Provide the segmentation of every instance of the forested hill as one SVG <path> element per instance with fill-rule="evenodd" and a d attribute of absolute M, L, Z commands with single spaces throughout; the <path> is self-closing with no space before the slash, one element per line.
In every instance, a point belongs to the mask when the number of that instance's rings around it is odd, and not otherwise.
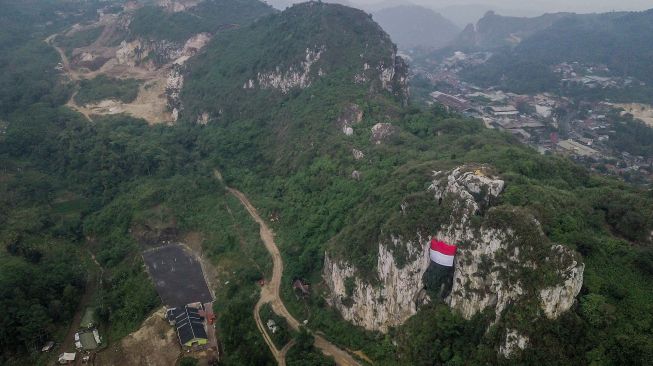
<path fill-rule="evenodd" d="M 276 161 L 275 169 L 291 169 L 303 159 L 315 156 L 313 151 L 335 151 L 330 136 L 341 134 L 344 126 L 335 121 L 342 108 L 351 103 L 361 103 L 367 98 L 377 98 L 399 104 L 407 99 L 406 66 L 401 59 L 396 57 L 396 48 L 386 33 L 365 12 L 339 5 L 310 2 L 290 7 L 282 13 L 264 18 L 247 27 L 218 35 L 202 54 L 191 63 L 182 93 L 183 118 L 193 123 L 200 117 L 209 122 L 239 128 L 242 134 L 238 139 L 249 144 L 265 144 L 266 148 L 248 149 L 246 153 L 263 154 L 257 159 Z M 276 149 L 275 155 L 262 153 Z"/>
<path fill-rule="evenodd" d="M 515 49 L 514 55 L 520 59 L 529 59 L 540 60 L 543 64 L 551 65 L 570 60 L 588 64 L 605 64 L 618 75 L 635 77 L 648 83 L 653 83 L 653 65 L 650 61 L 653 56 L 653 43 L 650 36 L 653 32 L 653 9 L 642 12 L 618 13 L 610 13 L 594 15 L 575 15 L 564 18 L 556 22 L 550 27 L 527 38 Z"/>
<path fill-rule="evenodd" d="M 478 21 L 476 25 L 470 24 L 461 33 L 456 40 L 452 41 L 452 47 L 463 49 L 476 49 L 485 50 L 517 45 L 521 41 L 539 32 L 548 28 L 557 21 L 572 15 L 569 13 L 561 13 L 545 14 L 541 16 L 532 18 L 504 16 L 497 14 L 493 11 L 489 11 Z"/>

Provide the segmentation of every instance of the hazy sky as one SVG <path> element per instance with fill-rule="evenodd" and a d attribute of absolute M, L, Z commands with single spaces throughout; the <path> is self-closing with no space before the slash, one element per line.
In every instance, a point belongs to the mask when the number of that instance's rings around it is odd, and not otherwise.
<path fill-rule="evenodd" d="M 498 8 L 504 8 L 521 9 L 548 12 L 564 11 L 587 12 L 602 12 L 614 10 L 643 10 L 653 8 L 653 1 L 649 0 L 530 0 L 526 1 L 522 0 L 413 0 L 408 2 L 424 5 L 434 8 L 441 8 L 450 6 L 474 4 L 479 4 L 495 6 Z M 377 4 L 386 2 L 388 0 L 349 0 L 355 4 Z"/>
<path fill-rule="evenodd" d="M 396 5 L 403 3 L 412 3 L 421 5 L 436 9 L 464 5 L 479 4 L 483 7 L 495 7 L 499 10 L 503 9 L 521 11 L 525 14 L 540 14 L 546 12 L 558 12 L 562 11 L 583 12 L 605 12 L 615 10 L 643 10 L 653 8 L 653 0 L 336 0 L 332 2 L 348 3 L 369 10 Z M 272 6 L 282 7 L 287 4 L 301 1 L 289 0 L 267 0 Z"/>

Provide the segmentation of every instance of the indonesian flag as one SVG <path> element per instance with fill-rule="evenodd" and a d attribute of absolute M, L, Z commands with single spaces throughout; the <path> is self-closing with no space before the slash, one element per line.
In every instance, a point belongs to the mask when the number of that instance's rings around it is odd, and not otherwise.
<path fill-rule="evenodd" d="M 441 241 L 435 240 L 437 239 L 432 239 L 430 249 L 430 257 L 432 261 L 443 266 L 452 267 L 454 262 L 454 257 L 457 250 L 457 246 L 447 244 Z"/>

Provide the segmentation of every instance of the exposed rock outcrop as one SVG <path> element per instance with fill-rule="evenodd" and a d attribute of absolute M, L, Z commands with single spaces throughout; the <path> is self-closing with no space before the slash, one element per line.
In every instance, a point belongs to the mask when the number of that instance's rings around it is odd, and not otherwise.
<path fill-rule="evenodd" d="M 444 301 L 467 319 L 488 308 L 494 310 L 493 322 L 499 321 L 509 305 L 539 307 L 543 317 L 556 318 L 570 308 L 582 285 L 583 265 L 578 254 L 563 246 L 549 243 L 535 218 L 526 210 L 504 206 L 493 207 L 505 185 L 504 181 L 493 176 L 491 167 L 470 165 L 443 172 L 434 172 L 429 191 L 433 198 L 432 204 L 448 208 L 437 232 L 416 232 L 412 238 L 380 235 L 376 272 L 377 281 L 364 279 L 346 259 L 326 253 L 324 276 L 327 285 L 331 291 L 327 300 L 348 320 L 367 329 L 384 331 L 403 322 L 417 311 L 420 305 L 430 300 L 424 291 L 423 276 L 429 266 L 428 243 L 432 235 L 444 241 L 459 244 L 451 291 Z M 502 354 L 508 355 L 528 345 L 528 331 L 516 328 L 508 331 L 505 344 L 499 348 Z M 401 214 L 411 211 L 412 204 L 401 204 Z"/>
<path fill-rule="evenodd" d="M 181 66 L 175 64 L 171 69 L 166 82 L 166 96 L 168 108 L 172 111 L 172 115 L 173 121 L 176 121 L 182 109 L 180 95 L 184 80 L 183 76 L 181 72 Z"/>
<path fill-rule="evenodd" d="M 416 313 L 418 304 L 428 301 L 422 289 L 422 277 L 429 264 L 428 247 L 415 243 L 409 243 L 408 247 L 412 249 L 411 255 L 418 259 L 402 267 L 397 264 L 394 256 L 388 245 L 404 245 L 399 239 L 393 238 L 389 244 L 380 243 L 378 249 L 377 268 L 378 284 L 373 284 L 360 278 L 355 268 L 342 260 L 331 259 L 328 252 L 325 256 L 324 277 L 331 292 L 328 302 L 339 310 L 343 317 L 350 322 L 368 329 L 387 331 L 389 327 L 397 326 Z"/>
<path fill-rule="evenodd" d="M 376 123 L 371 129 L 371 136 L 370 138 L 373 143 L 379 144 L 391 136 L 396 132 L 397 128 L 392 125 L 393 124 L 387 123 Z"/>
<path fill-rule="evenodd" d="M 338 118 L 337 122 L 337 126 L 342 130 L 345 135 L 349 136 L 353 135 L 353 130 L 352 126 L 361 122 L 363 116 L 363 112 L 361 108 L 356 104 L 353 103 L 346 106 L 343 110 Z"/>
<path fill-rule="evenodd" d="M 263 89 L 277 89 L 286 95 L 291 89 L 298 88 L 303 89 L 309 87 L 312 81 L 311 76 L 312 66 L 320 60 L 322 54 L 325 50 L 324 46 L 313 49 L 307 48 L 305 52 L 305 59 L 297 66 L 291 66 L 286 70 L 282 70 L 278 66 L 274 71 L 258 73 L 257 78 L 258 85 Z M 245 82 L 245 88 L 253 88 L 254 84 L 254 80 L 249 80 Z M 320 76 L 324 75 L 320 69 L 315 73 Z"/>
<path fill-rule="evenodd" d="M 515 329 L 506 329 L 506 337 L 503 345 L 500 346 L 499 351 L 504 357 L 509 358 L 515 353 L 520 350 L 524 350 L 527 346 L 529 342 L 529 338 L 521 334 Z"/>
<path fill-rule="evenodd" d="M 203 0 L 158 0 L 157 5 L 164 8 L 167 12 L 180 12 L 186 10 L 199 4 Z"/>
<path fill-rule="evenodd" d="M 558 262 L 554 264 L 558 276 L 564 279 L 564 282 L 540 290 L 540 298 L 542 308 L 546 316 L 550 319 L 555 319 L 572 307 L 575 298 L 578 294 L 582 286 L 583 279 L 584 265 L 579 263 L 576 259 L 567 260 L 568 256 L 573 256 L 567 248 L 560 245 L 553 245 L 551 255 L 545 260 Z"/>
<path fill-rule="evenodd" d="M 458 168 L 450 172 L 436 172 L 430 189 L 438 200 L 448 195 L 455 197 L 450 223 L 437 233 L 438 238 L 452 243 L 461 243 L 455 262 L 452 292 L 446 300 L 451 307 L 457 310 L 467 319 L 489 307 L 494 307 L 497 321 L 507 306 L 523 298 L 542 298 L 542 309 L 554 318 L 570 308 L 582 285 L 583 265 L 578 263 L 576 254 L 562 246 L 548 244 L 538 221 L 527 212 L 517 209 L 505 209 L 487 212 L 488 221 L 479 226 L 471 224 L 471 218 L 486 210 L 503 189 L 504 181 L 487 176 L 487 168 L 473 169 Z M 533 288 L 545 283 L 544 272 L 554 271 L 559 281 L 553 286 L 540 290 Z M 530 279 L 537 283 L 524 284 L 521 273 L 532 272 L 540 275 Z M 547 258 L 538 258 L 538 253 L 548 254 Z M 495 217 L 503 217 L 500 223 L 493 222 Z"/>

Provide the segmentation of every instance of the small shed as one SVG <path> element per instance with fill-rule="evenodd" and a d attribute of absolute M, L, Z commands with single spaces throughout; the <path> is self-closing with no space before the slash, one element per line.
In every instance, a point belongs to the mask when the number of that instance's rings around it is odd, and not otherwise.
<path fill-rule="evenodd" d="M 61 364 L 70 364 L 74 362 L 76 358 L 76 353 L 67 353 L 63 352 L 65 353 L 60 354 L 58 358 L 58 363 Z"/>

